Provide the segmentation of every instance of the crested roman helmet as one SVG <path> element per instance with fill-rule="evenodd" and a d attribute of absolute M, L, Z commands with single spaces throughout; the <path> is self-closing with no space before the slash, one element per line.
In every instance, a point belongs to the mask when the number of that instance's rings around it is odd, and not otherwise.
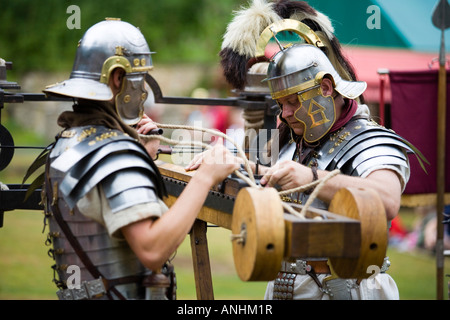
<path fill-rule="evenodd" d="M 150 50 L 145 38 L 139 29 L 127 22 L 114 18 L 106 18 L 106 19 L 90 27 L 79 42 L 72 71 L 69 79 L 46 88 L 44 93 L 76 98 L 100 101 L 109 101 L 113 98 L 113 94 L 108 84 L 111 73 L 116 67 L 124 70 L 125 74 L 121 90 L 116 97 L 116 110 L 118 114 L 125 123 L 131 125 L 135 124 L 142 118 L 144 111 L 143 106 L 148 94 L 145 88 L 145 74 L 153 68 Z"/>
<path fill-rule="evenodd" d="M 276 100 L 296 93 L 301 105 L 293 114 L 297 120 L 304 124 L 305 130 L 303 137 L 306 142 L 311 143 L 319 140 L 330 130 L 336 119 L 336 113 L 333 96 L 323 96 L 321 85 L 323 78 L 330 79 L 335 90 L 344 97 L 350 99 L 355 99 L 363 93 L 367 86 L 366 82 L 344 80 L 335 69 L 326 54 L 320 49 L 323 45 L 315 33 L 305 25 L 297 21 L 286 19 L 271 25 L 266 28 L 259 39 L 255 55 L 260 56 L 264 54 L 265 47 L 270 39 L 274 37 L 281 49 L 270 60 L 265 81 L 268 83 L 272 98 Z M 282 46 L 276 37 L 277 33 L 286 30 L 299 34 L 305 41 L 304 43 Z M 280 120 L 285 121 L 281 116 Z"/>
<path fill-rule="evenodd" d="M 341 80 L 355 82 L 357 78 L 352 66 L 343 53 L 339 41 L 334 34 L 334 28 L 330 19 L 324 14 L 313 8 L 305 1 L 275 0 L 251 0 L 248 7 L 243 7 L 234 13 L 234 18 L 227 27 L 220 53 L 221 62 L 227 82 L 235 89 L 244 90 L 253 82 L 250 76 L 250 68 L 261 71 L 268 67 L 270 61 L 272 69 L 276 58 L 279 63 L 285 63 L 287 59 L 281 59 L 280 55 L 289 55 L 291 43 L 283 47 L 278 56 L 273 56 L 273 46 L 268 46 L 268 42 L 278 37 L 284 42 L 294 40 L 295 46 L 302 42 L 316 47 L 325 54 L 339 77 L 333 77 L 335 84 L 342 85 Z M 264 81 L 259 87 L 266 87 L 269 91 L 268 85 L 276 85 L 275 77 L 279 77 L 279 84 L 285 89 L 300 85 L 303 81 L 295 84 L 292 82 L 300 79 L 292 79 L 283 85 L 284 73 L 268 75 L 271 81 Z M 366 85 L 362 83 L 355 86 L 360 89 L 353 92 L 358 102 L 364 103 L 364 96 L 356 97 Z M 316 127 L 316 130 L 321 129 L 323 134 L 303 137 L 312 141 L 327 133 L 324 125 Z M 280 120 L 284 122 L 280 128 L 284 128 L 285 121 L 280 116 Z M 271 71 L 282 71 L 282 67 Z M 332 121 L 327 121 L 325 125 L 330 125 Z M 322 115 L 319 111 L 314 117 Z M 347 94 L 346 90 L 342 90 L 343 95 Z M 261 76 L 267 72 L 260 72 Z M 290 68 L 286 68 L 293 72 Z"/>
<path fill-rule="evenodd" d="M 266 80 L 268 83 L 273 100 L 295 93 L 301 92 L 319 85 L 322 79 L 326 76 L 330 78 L 333 82 L 335 90 L 345 97 L 351 99 L 355 99 L 365 91 L 367 84 L 362 81 L 348 81 L 341 78 L 325 54 L 315 46 L 308 44 L 297 44 L 281 50 L 272 58 L 269 64 Z"/>

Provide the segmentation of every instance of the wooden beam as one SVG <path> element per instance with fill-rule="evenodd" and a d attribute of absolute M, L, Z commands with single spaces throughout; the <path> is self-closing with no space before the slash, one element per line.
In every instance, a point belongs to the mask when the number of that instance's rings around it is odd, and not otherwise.
<path fill-rule="evenodd" d="M 226 229 L 231 230 L 232 214 L 218 210 L 212 209 L 203 205 L 197 217 L 200 220 L 222 227 Z M 178 198 L 170 195 L 164 199 L 164 203 L 169 207 L 173 205 Z"/>
<path fill-rule="evenodd" d="M 350 219 L 341 219 L 311 220 L 313 219 L 302 220 L 290 214 L 284 214 L 285 226 L 285 258 L 310 258 L 333 257 L 339 257 L 354 258 L 358 257 L 360 248 L 360 222 Z"/>
<path fill-rule="evenodd" d="M 209 256 L 206 232 L 207 230 L 206 222 L 200 220 L 196 220 L 193 226 L 190 236 L 191 247 L 192 253 L 194 274 L 196 287 L 197 300 L 213 300 L 214 298 L 213 288 Z"/>

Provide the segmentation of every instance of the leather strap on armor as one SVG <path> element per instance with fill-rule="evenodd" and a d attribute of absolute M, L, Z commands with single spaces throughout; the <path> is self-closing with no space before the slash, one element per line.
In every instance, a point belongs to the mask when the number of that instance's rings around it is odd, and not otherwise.
<path fill-rule="evenodd" d="M 112 284 L 104 277 L 94 265 L 88 256 L 84 251 L 76 238 L 71 231 L 67 224 L 63 219 L 56 201 L 50 201 L 47 198 L 47 202 L 50 206 L 54 217 L 60 227 L 63 231 L 75 252 L 82 261 L 86 268 L 87 268 L 94 278 L 102 278 L 107 292 L 112 291 L 120 300 L 126 300 L 123 296 L 119 291 L 114 288 L 114 285 L 118 284 L 118 280 L 116 278 L 116 283 Z M 48 174 L 45 184 L 46 191 L 48 195 L 52 195 L 53 192 L 50 180 Z M 46 166 L 47 171 L 50 161 L 47 161 Z M 119 282 L 123 283 L 122 281 Z"/>
<path fill-rule="evenodd" d="M 314 161 L 311 166 L 311 168 L 313 176 L 312 182 L 316 181 L 318 180 L 317 165 L 318 167 L 317 161 Z M 309 195 L 314 191 L 315 187 L 313 187 L 308 190 L 304 192 L 305 194 Z"/>

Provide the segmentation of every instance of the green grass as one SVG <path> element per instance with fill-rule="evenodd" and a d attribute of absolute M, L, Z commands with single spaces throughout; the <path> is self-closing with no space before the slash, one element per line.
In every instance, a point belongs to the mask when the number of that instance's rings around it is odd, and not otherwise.
<path fill-rule="evenodd" d="M 47 254 L 48 248 L 44 244 L 47 235 L 42 233 L 43 223 L 43 213 L 36 211 L 14 211 L 4 213 L 4 225 L 0 230 L 0 299 L 53 299 L 56 297 L 52 282 L 52 270 L 50 267 L 52 264 L 52 260 Z"/>
<path fill-rule="evenodd" d="M 389 273 L 392 275 L 398 286 L 401 300 L 429 300 L 436 299 L 437 294 L 436 275 L 436 263 L 435 256 L 428 252 L 419 251 L 405 252 L 400 252 L 394 249 L 389 249 L 388 254 L 391 261 L 391 265 Z M 447 284 L 450 278 L 444 276 L 444 288 L 443 296 L 445 300 L 449 299 L 447 291 Z M 445 270 L 444 274 L 450 274 L 450 258 L 445 258 Z"/>
<path fill-rule="evenodd" d="M 235 270 L 232 253 L 230 237 L 231 231 L 222 228 L 210 227 L 207 231 L 209 251 L 214 292 L 214 298 L 223 300 L 232 299 L 240 300 L 247 299 L 252 299 L 254 300 L 263 299 L 266 285 L 264 282 L 244 282 L 240 280 Z M 178 296 L 179 299 L 196 299 L 195 283 L 193 275 L 193 268 L 190 245 L 190 240 L 188 236 L 178 250 L 174 260 L 173 260 L 179 281 Z"/>
<path fill-rule="evenodd" d="M 56 299 L 56 288 L 52 282 L 53 272 L 51 268 L 53 261 L 47 254 L 48 247 L 44 244 L 47 231 L 43 234 L 43 213 L 38 211 L 14 211 L 5 213 L 3 226 L 0 230 L 0 299 Z M 239 279 L 236 273 L 232 256 L 231 244 L 229 239 L 230 231 L 220 228 L 208 228 L 208 241 L 211 263 L 215 299 L 256 300 L 263 299 L 266 284 L 262 282 L 244 282 Z M 389 272 L 395 280 L 399 288 L 401 300 L 431 300 L 436 299 L 436 291 L 435 260 L 433 255 L 422 251 L 400 252 L 394 249 L 389 249 L 388 254 L 392 264 Z M 194 280 L 189 236 L 179 248 L 173 261 L 177 277 L 178 286 L 177 295 L 178 299 L 191 300 L 196 298 L 195 284 Z M 445 275 L 450 273 L 450 260 L 446 257 L 445 266 Z M 443 298 L 448 299 L 446 291 Z M 446 278 L 445 283 L 450 279 Z"/>

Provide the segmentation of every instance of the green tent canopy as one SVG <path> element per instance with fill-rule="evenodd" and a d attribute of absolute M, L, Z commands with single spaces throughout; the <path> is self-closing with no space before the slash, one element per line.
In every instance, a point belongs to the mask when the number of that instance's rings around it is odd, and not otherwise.
<path fill-rule="evenodd" d="M 335 33 L 343 46 L 365 46 L 403 48 L 424 52 L 439 52 L 441 31 L 432 24 L 431 17 L 438 0 L 357 0 L 308 0 L 307 2 L 313 7 L 328 16 L 331 20 L 335 29 Z M 446 33 L 445 41 L 446 45 L 446 51 L 450 50 L 450 33 Z"/>

